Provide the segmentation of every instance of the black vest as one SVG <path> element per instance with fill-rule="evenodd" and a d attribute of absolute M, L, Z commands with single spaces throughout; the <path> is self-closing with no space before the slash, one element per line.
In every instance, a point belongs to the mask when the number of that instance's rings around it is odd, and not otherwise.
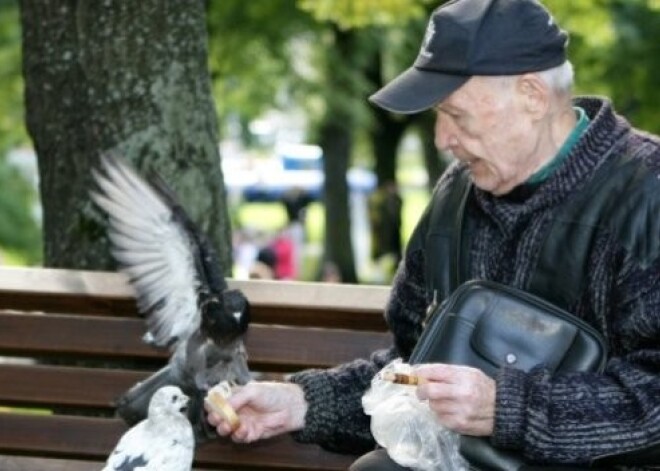
<path fill-rule="evenodd" d="M 641 268 L 648 267 L 660 257 L 660 181 L 640 159 L 634 159 L 616 145 L 608 155 L 603 156 L 603 162 L 590 179 L 581 189 L 570 196 L 556 209 L 540 249 L 540 253 L 529 283 L 525 290 L 543 298 L 566 310 L 574 306 L 584 289 L 593 239 L 600 230 L 608 231 Z M 469 252 L 475 223 L 466 207 L 473 189 L 466 169 L 462 169 L 452 184 L 436 190 L 411 238 L 409 249 L 423 249 L 425 254 L 425 270 L 427 301 L 431 307 L 445 299 L 457 286 L 466 281 L 469 270 Z M 646 448 L 596 460 L 593 464 L 600 466 L 623 464 L 657 464 L 660 459 L 660 443 Z"/>
<path fill-rule="evenodd" d="M 584 288 L 588 268 L 590 248 L 595 235 L 600 230 L 607 230 L 641 267 L 647 267 L 660 256 L 660 195 L 658 179 L 640 159 L 633 159 L 616 145 L 611 152 L 619 151 L 618 155 L 604 156 L 604 161 L 581 189 L 566 199 L 556 210 L 546 234 L 529 285 L 525 289 L 567 310 L 576 303 Z M 423 244 L 426 262 L 425 273 L 428 302 L 444 300 L 458 285 L 467 280 L 470 246 L 473 233 L 474 221 L 465 207 L 472 193 L 472 185 L 466 168 L 461 170 L 452 184 L 434 192 L 432 199 L 411 239 L 413 244 Z"/>

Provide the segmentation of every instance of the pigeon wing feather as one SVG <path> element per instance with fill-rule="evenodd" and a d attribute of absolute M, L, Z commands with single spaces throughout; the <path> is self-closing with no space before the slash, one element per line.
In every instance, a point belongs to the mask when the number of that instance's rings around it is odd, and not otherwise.
<path fill-rule="evenodd" d="M 154 189 L 173 211 L 175 217 L 186 231 L 191 240 L 193 240 L 196 249 L 195 254 L 195 264 L 200 281 L 204 289 L 217 295 L 219 295 L 228 288 L 222 270 L 222 265 L 218 256 L 206 236 L 191 219 L 177 200 L 174 193 L 160 176 L 154 173 L 150 177 L 149 181 Z"/>
<path fill-rule="evenodd" d="M 200 321 L 197 305 L 197 292 L 200 282 L 195 265 L 196 245 L 167 204 L 142 178 L 118 157 L 109 155 L 102 158 L 102 172 L 92 173 L 100 191 L 91 193 L 92 200 L 106 212 L 109 218 L 109 234 L 113 255 L 120 265 L 120 270 L 127 274 L 136 292 L 138 309 L 146 316 L 147 327 L 151 338 L 155 344 L 172 346 L 187 338 L 199 327 Z"/>
<path fill-rule="evenodd" d="M 107 459 L 106 464 L 102 471 L 115 471 L 129 468 L 127 466 L 140 464 L 143 466 L 148 465 L 150 457 L 149 454 L 150 448 L 146 435 L 147 430 L 146 426 L 146 422 L 141 422 L 124 433 L 115 447 Z"/>

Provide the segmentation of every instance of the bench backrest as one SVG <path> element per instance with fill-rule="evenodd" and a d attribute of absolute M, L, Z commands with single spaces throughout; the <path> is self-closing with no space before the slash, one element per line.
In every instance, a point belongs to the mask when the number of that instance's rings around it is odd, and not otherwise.
<path fill-rule="evenodd" d="M 148 346 L 141 341 L 145 325 L 136 310 L 133 291 L 122 274 L 51 269 L 5 268 L 0 270 L 0 426 L 0 465 L 21 462 L 22 469 L 98 469 L 127 427 L 114 414 L 114 401 L 121 393 L 165 364 L 169 353 Z M 279 377 L 283 373 L 311 367 L 328 367 L 359 357 L 366 357 L 376 349 L 388 346 L 391 341 L 381 314 L 390 290 L 385 287 L 254 280 L 231 281 L 230 285 L 244 291 L 251 303 L 253 319 L 246 342 L 251 369 L 268 377 Z M 196 453 L 196 469 L 345 469 L 354 458 L 326 452 L 315 446 L 297 444 L 287 436 L 252 445 L 236 445 L 227 440 L 218 440 L 201 446 Z"/>

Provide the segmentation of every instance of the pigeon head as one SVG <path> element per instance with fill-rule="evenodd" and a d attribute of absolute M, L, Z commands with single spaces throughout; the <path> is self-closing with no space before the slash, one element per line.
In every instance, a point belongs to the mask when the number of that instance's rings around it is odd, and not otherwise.
<path fill-rule="evenodd" d="M 225 345 L 232 342 L 244 334 L 247 330 L 250 320 L 250 306 L 248 300 L 241 291 L 228 289 L 223 291 L 220 297 L 213 295 L 208 297 L 201 308 L 202 312 L 201 327 L 202 332 L 208 337 L 212 339 L 217 345 Z"/>
<path fill-rule="evenodd" d="M 153 395 L 150 401 L 149 408 L 149 416 L 160 415 L 167 415 L 186 414 L 189 398 L 178 386 L 164 386 L 157 390 Z"/>

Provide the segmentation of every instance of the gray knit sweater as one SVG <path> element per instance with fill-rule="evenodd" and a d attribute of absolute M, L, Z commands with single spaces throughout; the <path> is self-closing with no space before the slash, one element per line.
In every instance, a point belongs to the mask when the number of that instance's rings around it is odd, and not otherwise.
<path fill-rule="evenodd" d="M 584 464 L 599 456 L 632 449 L 660 440 L 660 255 L 650 263 L 640 264 L 606 229 L 595 234 L 589 257 L 589 271 L 583 292 L 571 311 L 605 334 L 611 354 L 604 374 L 565 374 L 552 376 L 540 368 L 527 373 L 511 368 L 503 368 L 497 376 L 495 429 L 490 441 L 498 447 L 520 450 L 528 459 L 539 462 Z M 559 204 L 593 174 L 614 142 L 623 137 L 626 151 L 659 178 L 655 191 L 660 192 L 660 139 L 636 130 L 615 113 L 607 99 L 581 98 L 575 102 L 587 112 L 591 123 L 564 163 L 542 185 L 531 192 L 516 192 L 500 198 L 475 189 L 475 199 L 480 215 L 471 249 L 469 278 L 487 279 L 525 289 L 532 271 L 530 262 L 539 249 L 547 219 Z M 369 360 L 358 360 L 326 371 L 310 370 L 295 374 L 291 379 L 303 387 L 309 406 L 305 428 L 293 436 L 300 441 L 317 443 L 332 450 L 356 453 L 370 450 L 375 444 L 369 430 L 369 419 L 362 410 L 361 399 L 375 373 L 394 358 L 409 356 L 422 330 L 421 325 L 429 297 L 425 289 L 425 257 L 421 245 L 411 241 L 395 279 L 385 316 L 394 337 L 392 349 L 375 352 Z M 439 179 L 438 186 L 451 184 L 462 164 L 455 164 Z M 648 234 L 649 228 L 642 227 L 637 230 L 646 237 L 660 238 L 658 233 Z"/>

